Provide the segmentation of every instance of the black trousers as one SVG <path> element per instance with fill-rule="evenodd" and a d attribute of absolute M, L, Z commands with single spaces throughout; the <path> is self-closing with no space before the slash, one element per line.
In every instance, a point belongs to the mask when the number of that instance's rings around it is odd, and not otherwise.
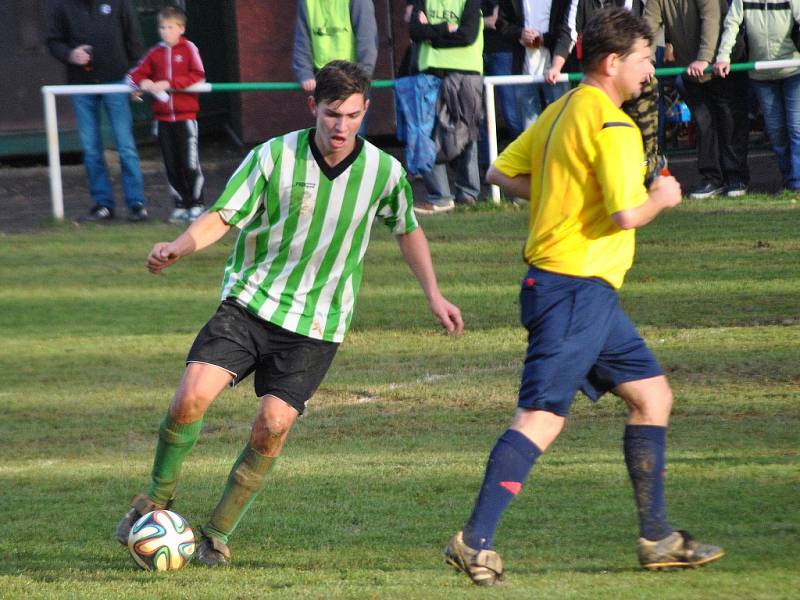
<path fill-rule="evenodd" d="M 198 127 L 196 119 L 176 122 L 156 121 L 157 137 L 162 151 L 170 193 L 174 200 L 176 207 L 188 208 L 204 205 L 203 199 L 204 177 L 199 163 L 198 144 Z"/>
<path fill-rule="evenodd" d="M 700 83 L 681 76 L 678 89 L 691 111 L 696 125 L 696 132 L 698 169 L 704 180 L 716 185 L 739 183 L 749 184 L 749 173 L 747 165 L 747 152 L 749 132 L 748 102 L 748 82 L 746 72 L 731 73 L 725 78 L 715 77 L 706 82 Z"/>

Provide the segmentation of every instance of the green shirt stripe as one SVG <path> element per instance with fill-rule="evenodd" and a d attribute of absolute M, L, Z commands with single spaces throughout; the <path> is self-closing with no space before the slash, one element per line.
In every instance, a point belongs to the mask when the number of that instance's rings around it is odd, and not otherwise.
<path fill-rule="evenodd" d="M 327 178 L 310 150 L 310 130 L 301 130 L 269 141 L 256 149 L 245 159 L 212 209 L 219 211 L 223 220 L 241 230 L 225 269 L 222 290 L 222 298 L 233 298 L 262 319 L 309 337 L 337 342 L 342 341 L 349 326 L 363 271 L 363 260 L 374 218 L 381 218 L 394 234 L 410 233 L 418 226 L 414 215 L 411 191 L 404 170 L 398 161 L 366 141 L 351 164 L 332 180 Z"/>

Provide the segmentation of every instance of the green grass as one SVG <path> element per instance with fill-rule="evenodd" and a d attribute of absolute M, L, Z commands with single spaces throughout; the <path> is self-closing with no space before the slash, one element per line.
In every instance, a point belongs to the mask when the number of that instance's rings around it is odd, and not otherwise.
<path fill-rule="evenodd" d="M 376 226 L 353 328 L 324 383 L 294 431 L 266 489 L 231 540 L 234 567 L 215 571 L 193 565 L 178 573 L 154 574 L 139 571 L 110 535 L 127 502 L 147 481 L 158 423 L 180 377 L 183 358 L 198 329 L 213 312 L 229 239 L 155 277 L 146 273 L 143 261 L 152 243 L 178 233 L 171 226 L 53 228 L 37 234 L 0 236 L 0 598 L 604 598 L 794 598 L 800 588 L 800 449 L 800 208 L 787 197 L 750 196 L 685 204 L 640 231 L 637 261 L 622 291 L 623 302 L 670 376 L 677 400 L 669 438 L 667 497 L 671 522 L 727 549 L 726 559 L 700 571 L 652 574 L 638 570 L 635 556 L 636 518 L 621 451 L 624 409 L 610 396 L 593 405 L 579 397 L 564 434 L 537 466 L 525 490 L 504 517 L 496 541 L 508 568 L 508 584 L 495 590 L 479 590 L 444 566 L 440 549 L 469 514 L 489 449 L 513 413 L 526 335 L 517 323 L 517 284 L 524 271 L 519 255 L 525 236 L 526 212 L 512 209 L 483 209 L 424 220 L 444 292 L 462 308 L 468 329 L 459 339 L 441 335 L 390 235 Z M 230 465 L 244 443 L 257 405 L 248 382 L 222 395 L 207 416 L 202 439 L 185 466 L 176 510 L 201 525 L 216 501 Z"/>

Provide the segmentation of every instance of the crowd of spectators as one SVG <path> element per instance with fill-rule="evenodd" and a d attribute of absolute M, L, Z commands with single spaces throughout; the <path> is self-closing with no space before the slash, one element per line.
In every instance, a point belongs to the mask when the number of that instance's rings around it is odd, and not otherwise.
<path fill-rule="evenodd" d="M 570 84 L 557 81 L 561 72 L 581 70 L 581 30 L 592 14 L 609 6 L 621 6 L 642 17 L 653 31 L 661 31 L 672 65 L 687 68 L 672 84 L 692 113 L 700 184 L 686 193 L 694 198 L 744 195 L 748 187 L 749 87 L 755 92 L 786 189 L 800 191 L 800 67 L 746 72 L 730 70 L 731 62 L 800 59 L 797 44 L 800 0 L 766 0 L 757 4 L 738 0 L 408 0 L 405 13 L 411 44 L 397 77 L 398 139 L 406 143 L 408 172 L 423 179 L 428 196 L 415 202 L 415 211 L 424 214 L 448 212 L 457 205 L 472 206 L 481 198 L 481 178 L 488 166 L 482 76 L 524 74 L 543 76 L 544 83 L 497 87 L 499 106 L 508 133 L 515 138 L 534 122 L 543 109 L 566 92 Z M 69 84 L 127 82 L 153 95 L 153 109 L 170 189 L 175 199 L 174 221 L 194 220 L 202 209 L 202 174 L 197 156 L 196 98 L 177 90 L 204 78 L 198 50 L 182 36 L 186 17 L 178 17 L 179 35 L 173 42 L 166 38 L 144 58 L 138 21 L 130 0 L 112 0 L 99 4 L 77 0 L 56 0 L 48 5 L 47 46 L 52 55 L 66 65 Z M 378 32 L 372 0 L 298 0 L 292 66 L 303 91 L 313 93 L 315 73 L 330 60 L 343 59 L 358 63 L 371 77 L 378 55 Z M 103 157 L 100 111 L 104 107 L 113 131 L 122 169 L 122 185 L 130 220 L 140 221 L 148 218 L 128 98 L 121 94 L 85 94 L 72 97 L 93 205 L 84 220 L 114 219 L 112 185 Z M 657 132 L 663 125 L 658 83 L 654 78 L 637 98 L 622 107 L 641 129 L 646 158 L 645 183 L 649 184 L 667 165 Z M 155 70 L 186 46 L 194 66 L 191 79 L 174 80 Z M 454 193 L 448 179 L 448 165 L 453 175 Z M 176 111 L 175 104 L 191 109 Z M 360 133 L 366 135 L 366 118 Z"/>

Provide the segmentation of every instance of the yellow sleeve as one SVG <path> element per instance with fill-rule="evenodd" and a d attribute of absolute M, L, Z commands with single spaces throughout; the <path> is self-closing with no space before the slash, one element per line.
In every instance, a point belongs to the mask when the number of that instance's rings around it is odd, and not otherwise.
<path fill-rule="evenodd" d="M 535 136 L 534 131 L 536 127 L 530 127 L 507 146 L 494 162 L 493 166 L 502 173 L 510 178 L 519 175 L 531 174 L 531 153 Z"/>
<path fill-rule="evenodd" d="M 606 122 L 596 138 L 595 154 L 593 167 L 601 190 L 606 210 L 609 215 L 624 210 L 638 207 L 647 200 L 647 191 L 643 183 L 645 169 L 643 148 L 640 130 L 630 122 Z"/>

